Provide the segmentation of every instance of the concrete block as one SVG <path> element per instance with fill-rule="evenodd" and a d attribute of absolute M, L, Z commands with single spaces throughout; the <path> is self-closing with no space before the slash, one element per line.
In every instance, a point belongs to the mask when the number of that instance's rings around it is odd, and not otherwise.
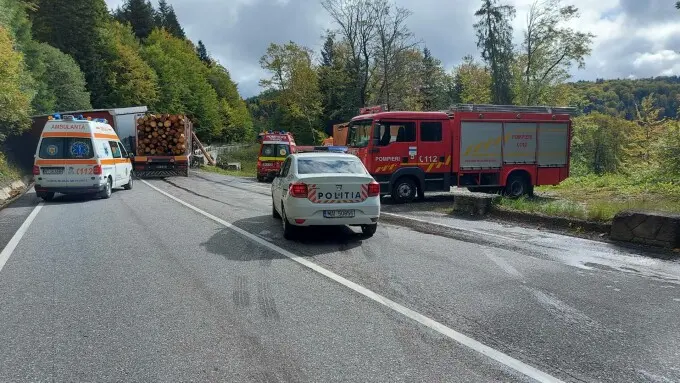
<path fill-rule="evenodd" d="M 240 171 L 241 169 L 241 163 L 239 162 L 228 162 L 227 165 L 227 170 L 235 170 Z"/>
<path fill-rule="evenodd" d="M 477 194 L 457 194 L 454 198 L 454 204 L 453 208 L 454 212 L 458 212 L 470 215 L 477 216 L 486 215 L 491 211 L 493 203 L 496 199 L 501 197 L 497 195 Z"/>
<path fill-rule="evenodd" d="M 629 242 L 671 248 L 680 248 L 680 214 L 657 212 L 629 211 L 621 211 L 614 217 L 611 228 L 610 237 L 612 240 Z"/>

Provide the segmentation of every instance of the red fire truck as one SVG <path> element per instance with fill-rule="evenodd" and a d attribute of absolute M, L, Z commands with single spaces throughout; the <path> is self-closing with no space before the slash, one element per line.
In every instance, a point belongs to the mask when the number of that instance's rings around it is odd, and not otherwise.
<path fill-rule="evenodd" d="M 282 163 L 290 153 L 295 152 L 296 145 L 292 133 L 283 131 L 269 131 L 258 134 L 258 141 L 261 143 L 257 163 L 257 180 L 260 182 L 273 179 L 280 168 Z"/>
<path fill-rule="evenodd" d="M 444 112 L 388 112 L 379 107 L 361 109 L 361 114 L 350 121 L 347 139 L 349 152 L 358 156 L 381 186 L 381 195 L 390 195 L 397 203 L 409 202 L 429 191 L 449 191 L 452 186 L 468 187 L 472 191 L 501 191 L 512 197 L 532 194 L 534 185 L 555 185 L 568 177 L 571 129 L 571 116 L 576 109 L 563 107 L 537 107 L 459 104 Z"/>

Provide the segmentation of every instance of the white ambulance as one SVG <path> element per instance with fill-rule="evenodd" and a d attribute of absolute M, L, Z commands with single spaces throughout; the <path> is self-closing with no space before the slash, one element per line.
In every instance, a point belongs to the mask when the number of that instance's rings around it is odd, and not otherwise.
<path fill-rule="evenodd" d="M 37 196 L 48 201 L 52 199 L 56 193 L 68 194 L 75 193 L 85 193 L 96 194 L 103 198 L 110 198 L 113 188 L 124 187 L 127 191 L 133 187 L 132 168 L 130 157 L 113 128 L 103 119 L 85 119 L 80 116 L 54 114 L 49 118 L 41 134 L 35 156 L 33 171 Z"/>

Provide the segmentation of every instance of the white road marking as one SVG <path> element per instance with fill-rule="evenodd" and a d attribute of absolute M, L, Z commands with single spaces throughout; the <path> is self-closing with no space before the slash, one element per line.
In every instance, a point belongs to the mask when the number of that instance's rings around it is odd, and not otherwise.
<path fill-rule="evenodd" d="M 0 254 L 0 271 L 1 271 L 20 241 L 39 212 L 42 208 L 45 203 L 41 201 L 33 210 L 19 228 L 7 244 Z"/>
<path fill-rule="evenodd" d="M 259 237 L 229 223 L 224 220 L 202 210 L 142 180 L 144 184 L 184 206 L 232 230 L 258 244 L 282 255 L 340 284 L 417 322 L 435 331 L 514 370 L 526 376 L 541 382 L 562 382 L 561 380 L 516 359 L 502 352 L 485 345 L 434 320 L 397 303 L 326 269 L 304 258 L 298 256 Z"/>

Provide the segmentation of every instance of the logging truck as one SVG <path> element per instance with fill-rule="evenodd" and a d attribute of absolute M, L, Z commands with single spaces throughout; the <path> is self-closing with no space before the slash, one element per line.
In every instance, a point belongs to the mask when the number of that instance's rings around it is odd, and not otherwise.
<path fill-rule="evenodd" d="M 142 177 L 188 176 L 190 162 L 192 154 L 192 140 L 193 134 L 191 121 L 185 115 L 167 114 L 146 114 L 136 117 L 134 144 L 134 171 L 137 176 Z"/>

